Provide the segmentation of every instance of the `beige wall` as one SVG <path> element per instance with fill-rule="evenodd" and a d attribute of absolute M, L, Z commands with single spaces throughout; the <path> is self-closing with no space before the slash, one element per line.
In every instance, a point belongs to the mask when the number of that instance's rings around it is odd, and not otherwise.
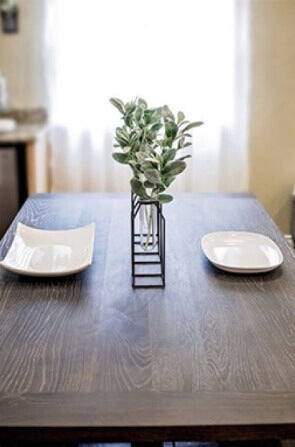
<path fill-rule="evenodd" d="M 17 0 L 20 7 L 20 32 L 17 34 L 6 34 L 0 33 L 0 68 L 7 80 L 8 88 L 8 104 L 12 107 L 36 107 L 44 105 L 45 101 L 44 88 L 43 65 L 43 44 L 42 40 L 44 21 L 44 5 L 45 0 Z"/>
<path fill-rule="evenodd" d="M 290 231 L 291 192 L 295 181 L 295 0 L 251 0 L 251 16 L 250 31 L 252 52 L 251 63 L 251 78 L 252 88 L 250 100 L 249 172 L 250 176 L 249 180 L 250 190 L 255 193 L 279 226 L 285 233 Z"/>

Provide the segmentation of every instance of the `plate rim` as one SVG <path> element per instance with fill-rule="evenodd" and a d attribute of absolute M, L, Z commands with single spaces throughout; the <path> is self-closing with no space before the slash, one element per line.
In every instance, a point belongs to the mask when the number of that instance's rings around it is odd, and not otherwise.
<path fill-rule="evenodd" d="M 202 236 L 201 241 L 201 247 L 203 252 L 209 261 L 218 268 L 224 270 L 224 268 L 230 269 L 234 273 L 242 273 L 246 271 L 246 273 L 260 273 L 273 270 L 279 267 L 283 263 L 284 259 L 282 252 L 279 246 L 268 236 L 264 234 L 255 232 L 247 231 L 228 230 L 224 231 L 211 232 L 206 234 Z M 239 267 L 228 264 L 220 264 L 215 261 L 208 254 L 204 245 L 206 238 L 212 236 L 221 234 L 247 234 L 253 236 L 258 236 L 263 238 L 269 240 L 276 249 L 280 257 L 279 262 L 270 266 L 266 266 L 244 267 Z"/>

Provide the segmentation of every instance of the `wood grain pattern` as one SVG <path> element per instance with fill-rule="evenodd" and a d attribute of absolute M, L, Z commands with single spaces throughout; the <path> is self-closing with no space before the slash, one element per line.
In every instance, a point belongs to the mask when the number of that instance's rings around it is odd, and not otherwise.
<path fill-rule="evenodd" d="M 66 229 L 96 221 L 96 235 L 93 265 L 85 272 L 72 277 L 51 279 L 25 278 L 0 270 L 0 437 L 31 436 L 28 428 L 41 431 L 44 439 L 52 439 L 52 427 L 57 427 L 66 440 L 76 440 L 79 431 L 80 439 L 145 441 L 150 440 L 210 440 L 295 438 L 295 269 L 294 254 L 277 228 L 257 200 L 247 195 L 178 195 L 173 203 L 164 207 L 167 224 L 167 284 L 165 290 L 132 290 L 130 270 L 129 196 L 114 194 L 59 194 L 32 196 L 25 204 L 0 246 L 0 256 L 4 256 L 11 243 L 17 220 L 39 228 Z M 200 238 L 206 233 L 220 230 L 243 230 L 260 232 L 269 235 L 281 247 L 284 257 L 283 267 L 271 273 L 251 276 L 237 276 L 221 272 L 212 267 L 200 251 Z"/>

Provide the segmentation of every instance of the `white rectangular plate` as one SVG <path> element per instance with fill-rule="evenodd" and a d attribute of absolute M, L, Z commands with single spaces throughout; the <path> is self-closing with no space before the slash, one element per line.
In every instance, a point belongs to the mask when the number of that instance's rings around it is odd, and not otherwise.
<path fill-rule="evenodd" d="M 95 229 L 95 224 L 92 223 L 86 226 L 74 229 L 54 231 L 32 228 L 21 223 L 18 223 L 16 233 L 11 246 L 4 260 L 0 262 L 0 265 L 6 269 L 19 274 L 31 276 L 63 276 L 73 274 L 83 270 L 90 266 L 92 261 Z"/>
<path fill-rule="evenodd" d="M 202 249 L 207 257 L 217 268 L 234 273 L 260 273 L 270 271 L 282 264 L 283 260 L 283 256 L 281 251 L 277 245 L 268 237 L 261 234 L 246 232 L 217 232 L 204 235 L 201 242 Z"/>

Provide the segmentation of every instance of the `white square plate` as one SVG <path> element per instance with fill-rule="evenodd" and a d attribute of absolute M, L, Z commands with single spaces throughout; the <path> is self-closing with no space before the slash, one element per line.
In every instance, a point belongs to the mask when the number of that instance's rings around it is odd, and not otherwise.
<path fill-rule="evenodd" d="M 18 223 L 16 233 L 11 246 L 4 260 L 0 262 L 0 265 L 6 269 L 19 274 L 31 276 L 61 276 L 73 274 L 83 270 L 90 266 L 92 261 L 95 227 L 94 223 L 76 229 L 53 231 L 32 228 L 21 223 Z"/>
<path fill-rule="evenodd" d="M 217 232 L 204 235 L 201 242 L 202 250 L 207 257 L 217 268 L 234 273 L 260 273 L 270 271 L 282 264 L 283 260 L 283 256 L 281 251 L 277 245 L 268 237 L 261 234 L 246 232 Z"/>

